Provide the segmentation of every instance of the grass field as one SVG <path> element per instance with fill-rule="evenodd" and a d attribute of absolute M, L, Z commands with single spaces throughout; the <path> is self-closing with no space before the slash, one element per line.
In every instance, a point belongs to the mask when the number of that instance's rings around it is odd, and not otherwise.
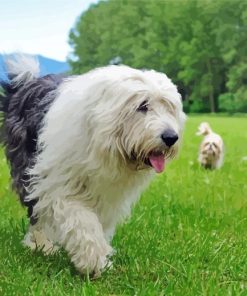
<path fill-rule="evenodd" d="M 2 151 L 0 157 L 0 295 L 130 295 L 247 295 L 247 161 L 242 158 L 247 156 L 247 117 L 220 117 L 192 116 L 187 122 L 183 146 L 179 158 L 168 166 L 166 172 L 156 178 L 135 207 L 131 219 L 119 227 L 113 241 L 113 246 L 117 251 L 113 258 L 113 268 L 105 272 L 101 278 L 93 281 L 78 275 L 64 252 L 48 257 L 43 256 L 40 252 L 31 253 L 20 244 L 28 224 L 25 214 L 10 189 L 8 170 Z M 226 151 L 224 167 L 220 170 L 212 171 L 201 169 L 197 163 L 197 153 L 201 138 L 195 136 L 197 126 L 203 120 L 209 121 L 215 131 L 220 133 L 225 141 Z"/>

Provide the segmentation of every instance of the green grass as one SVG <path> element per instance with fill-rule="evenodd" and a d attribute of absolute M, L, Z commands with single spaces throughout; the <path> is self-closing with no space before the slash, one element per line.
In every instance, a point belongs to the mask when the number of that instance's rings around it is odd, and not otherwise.
<path fill-rule="evenodd" d="M 105 272 L 101 278 L 91 281 L 78 275 L 64 252 L 46 258 L 39 252 L 32 253 L 20 245 L 27 226 L 25 212 L 20 206 L 10 189 L 8 171 L 3 154 L 0 155 L 0 233 L 1 246 L 0 253 L 0 295 L 146 295 L 247 295 L 247 172 L 247 161 L 242 159 L 247 153 L 247 118 L 192 116 L 187 123 L 183 146 L 179 158 L 169 165 L 166 172 L 156 178 L 134 209 L 131 219 L 119 227 L 113 241 L 113 246 L 117 251 L 113 258 L 113 268 Z M 226 149 L 225 162 L 223 168 L 217 171 L 202 170 L 197 163 L 197 153 L 201 138 L 195 136 L 197 126 L 203 120 L 209 120 L 214 130 L 224 137 Z"/>

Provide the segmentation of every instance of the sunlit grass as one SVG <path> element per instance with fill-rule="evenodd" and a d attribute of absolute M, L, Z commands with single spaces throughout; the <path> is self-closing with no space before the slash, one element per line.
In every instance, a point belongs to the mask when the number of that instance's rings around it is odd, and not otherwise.
<path fill-rule="evenodd" d="M 179 159 L 169 165 L 165 173 L 156 178 L 134 209 L 131 219 L 123 225 L 118 227 L 113 243 L 116 253 L 113 258 L 113 268 L 103 274 L 101 278 L 94 281 L 83 279 L 77 274 L 64 252 L 46 258 L 40 252 L 32 253 L 20 245 L 28 222 L 24 212 L 10 189 L 7 165 L 2 153 L 0 155 L 0 237 L 1 242 L 0 253 L 0 295 L 7 295 L 246 295 L 247 284 L 247 161 L 242 158 L 247 156 L 247 118 L 194 116 L 188 119 L 182 148 Z M 197 163 L 197 153 L 201 138 L 194 136 L 198 125 L 203 120 L 209 121 L 215 131 L 220 133 L 225 141 L 226 149 L 225 163 L 221 170 L 213 171 L 201 169 Z"/>

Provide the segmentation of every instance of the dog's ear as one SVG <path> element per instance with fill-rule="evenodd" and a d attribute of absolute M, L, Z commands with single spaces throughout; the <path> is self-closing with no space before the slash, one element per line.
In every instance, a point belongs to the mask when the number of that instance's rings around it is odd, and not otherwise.
<path fill-rule="evenodd" d="M 222 150 L 220 146 L 218 145 L 217 144 L 216 151 L 216 155 L 219 157 L 222 152 Z"/>
<path fill-rule="evenodd" d="M 217 149 L 219 154 L 223 152 L 224 149 L 222 140 L 220 138 L 216 143 Z"/>
<path fill-rule="evenodd" d="M 209 124 L 206 122 L 204 122 L 200 124 L 198 128 L 198 130 L 196 134 L 196 135 L 200 136 L 198 135 L 207 135 L 212 132 L 212 131 Z"/>
<path fill-rule="evenodd" d="M 204 142 L 204 140 L 201 144 L 200 149 L 200 153 L 204 154 L 207 153 L 208 148 L 207 145 L 208 147 L 208 142 Z"/>

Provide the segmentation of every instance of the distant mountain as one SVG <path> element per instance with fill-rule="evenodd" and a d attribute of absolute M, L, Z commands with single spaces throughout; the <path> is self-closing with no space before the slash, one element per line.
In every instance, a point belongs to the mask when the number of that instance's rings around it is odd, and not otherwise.
<path fill-rule="evenodd" d="M 42 76 L 53 73 L 53 74 L 64 73 L 69 71 L 70 69 L 69 65 L 67 62 L 63 62 L 48 58 L 41 55 L 37 55 L 36 57 L 38 58 L 40 65 L 40 72 L 41 76 Z M 6 75 L 4 65 L 4 56 L 0 54 L 0 79 L 2 79 L 6 78 Z"/>

